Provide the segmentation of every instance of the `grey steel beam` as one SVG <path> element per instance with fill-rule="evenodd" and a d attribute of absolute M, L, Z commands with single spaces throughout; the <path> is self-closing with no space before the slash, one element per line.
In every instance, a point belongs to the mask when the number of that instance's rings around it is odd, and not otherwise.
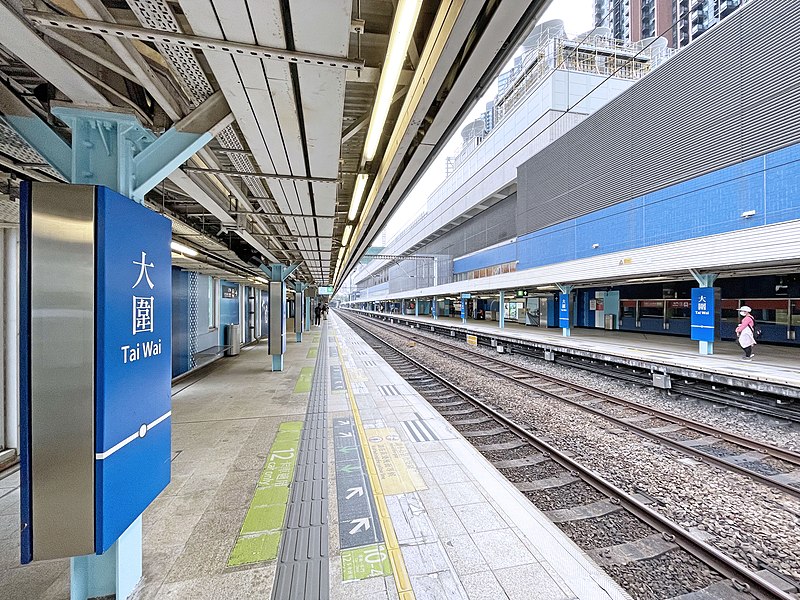
<path fill-rule="evenodd" d="M 4 2 L 0 2 L 0 21 L 3 25 L 2 44 L 10 51 L 31 67 L 35 71 L 75 102 L 92 104 L 100 106 L 109 106 L 109 101 L 84 79 L 66 59 L 59 55 L 39 36 L 22 15 Z"/>
<path fill-rule="evenodd" d="M 132 42 L 115 35 L 104 38 L 111 48 L 127 66 L 140 83 L 154 98 L 171 120 L 178 121 L 184 114 L 187 107 L 172 94 L 163 81 L 159 79 L 144 57 L 134 46 Z M 104 23 L 107 27 L 115 25 L 115 19 L 101 0 L 73 0 L 80 10 L 91 19 L 96 19 L 96 23 Z M 77 32 L 79 29 L 69 29 Z"/>
<path fill-rule="evenodd" d="M 330 219 L 335 219 L 335 216 L 312 215 L 297 213 L 285 213 L 269 212 L 247 211 L 229 211 L 230 215 L 244 214 L 261 217 L 268 216 L 294 218 Z M 251 200 L 258 200 L 263 198 L 250 197 Z"/>
<path fill-rule="evenodd" d="M 343 144 L 348 141 L 362 129 L 368 125 L 371 119 L 372 110 L 370 107 L 370 110 L 349 126 L 342 134 L 342 138 L 341 143 Z M 400 86 L 394 95 L 391 103 L 392 105 L 399 100 L 405 97 L 408 87 L 409 86 Z"/>
<path fill-rule="evenodd" d="M 62 16 L 57 14 L 34 11 L 25 11 L 25 15 L 34 23 L 39 26 L 64 29 L 76 32 L 100 35 L 111 39 L 126 38 L 148 43 L 175 45 L 201 51 L 212 51 L 244 56 L 248 56 L 287 63 L 357 70 L 363 67 L 364 62 L 338 57 L 304 52 L 222 40 L 208 37 L 169 32 L 96 20 Z"/>
<path fill-rule="evenodd" d="M 221 169 L 204 168 L 188 166 L 183 166 L 181 169 L 187 172 L 192 172 L 223 175 L 235 177 L 252 177 L 270 180 L 278 180 L 301 181 L 324 183 L 339 183 L 339 178 L 331 178 L 311 177 L 282 174 L 271 174 Z"/>

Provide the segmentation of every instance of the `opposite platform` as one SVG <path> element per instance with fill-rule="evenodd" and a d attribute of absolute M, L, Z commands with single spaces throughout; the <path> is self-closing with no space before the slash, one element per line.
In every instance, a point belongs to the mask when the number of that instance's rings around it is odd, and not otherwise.
<path fill-rule="evenodd" d="M 681 376 L 796 398 L 800 398 L 800 371 L 796 368 L 800 357 L 800 349 L 773 345 L 757 345 L 755 349 L 756 359 L 752 362 L 741 361 L 741 349 L 733 340 L 715 343 L 715 354 L 708 356 L 698 355 L 696 342 L 683 337 L 583 328 L 572 328 L 572 337 L 563 337 L 559 328 L 536 328 L 508 322 L 503 330 L 495 322 L 468 320 L 466 324 L 455 318 L 443 317 L 435 320 L 429 316 L 404 315 L 349 309 L 355 312 L 399 322 L 441 327 L 507 342 L 523 343 L 535 348 L 554 350 L 565 354 L 601 360 Z"/>

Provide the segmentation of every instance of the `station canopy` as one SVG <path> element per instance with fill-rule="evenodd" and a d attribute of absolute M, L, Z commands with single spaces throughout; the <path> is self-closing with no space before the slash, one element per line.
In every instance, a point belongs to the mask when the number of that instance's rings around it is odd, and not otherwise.
<path fill-rule="evenodd" d="M 527 2 L 420 0 L 65 0 L 1 2 L 0 15 L 0 170 L 7 172 L 8 190 L 17 175 L 46 182 L 65 179 L 46 158 L 47 152 L 14 128 L 12 116 L 22 114 L 41 120 L 69 142 L 73 132 L 50 111 L 55 104 L 127 112 L 157 136 L 187 119 L 213 134 L 213 138 L 144 196 L 145 203 L 173 220 L 174 265 L 251 284 L 265 283 L 260 264 L 299 264 L 294 277 L 316 286 L 336 286 L 347 274 L 547 6 L 547 0 Z"/>

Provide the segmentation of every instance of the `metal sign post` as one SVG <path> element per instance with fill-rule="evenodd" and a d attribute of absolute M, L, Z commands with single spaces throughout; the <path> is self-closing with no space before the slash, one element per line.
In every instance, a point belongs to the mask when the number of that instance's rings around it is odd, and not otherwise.
<path fill-rule="evenodd" d="M 269 328 L 268 343 L 269 353 L 272 357 L 272 371 L 283 371 L 283 357 L 286 347 L 286 286 L 285 281 L 295 270 L 300 264 L 296 264 L 289 266 L 275 263 L 268 265 L 261 265 L 261 268 L 269 278 Z"/>

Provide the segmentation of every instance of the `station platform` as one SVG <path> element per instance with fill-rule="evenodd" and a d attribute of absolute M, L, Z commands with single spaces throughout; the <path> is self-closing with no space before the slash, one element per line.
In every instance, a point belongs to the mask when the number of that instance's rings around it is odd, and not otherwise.
<path fill-rule="evenodd" d="M 508 321 L 502 330 L 497 322 L 469 320 L 464 325 L 460 318 L 405 315 L 350 309 L 346 310 L 410 324 L 444 327 L 465 333 L 483 336 L 501 341 L 510 341 L 557 352 L 670 374 L 794 398 L 800 398 L 800 349 L 787 346 L 757 344 L 754 351 L 755 359 L 750 362 L 741 360 L 742 350 L 735 341 L 715 342 L 713 355 L 704 356 L 698 353 L 698 343 L 685 337 L 585 328 L 571 328 L 571 337 L 564 337 L 560 328 L 531 327 Z"/>
<path fill-rule="evenodd" d="M 283 373 L 269 372 L 270 358 L 263 344 L 244 349 L 238 358 L 227 358 L 173 386 L 172 483 L 144 513 L 144 576 L 134 595 L 137 600 L 171 598 L 272 599 L 507 599 L 580 600 L 629 599 L 628 595 L 567 538 L 337 316 L 332 314 L 322 327 L 305 334 L 301 343 L 288 342 Z M 0 597 L 21 600 L 62 600 L 69 597 L 68 560 L 55 560 L 19 567 L 18 475 L 0 479 Z"/>

